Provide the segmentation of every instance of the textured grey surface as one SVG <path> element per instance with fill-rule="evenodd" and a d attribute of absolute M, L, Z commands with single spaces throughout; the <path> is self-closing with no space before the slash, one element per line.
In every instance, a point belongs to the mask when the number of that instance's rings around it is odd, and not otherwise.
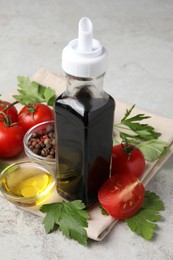
<path fill-rule="evenodd" d="M 146 0 L 142 1 L 134 0 L 108 0 L 82 1 L 66 0 L 62 1 L 58 0 L 0 0 L 0 91 L 2 95 L 16 90 L 17 80 L 18 75 L 31 76 L 40 66 L 55 72 L 61 73 L 61 50 L 71 39 L 76 38 L 78 22 L 81 17 L 87 16 L 92 20 L 94 27 L 94 36 L 98 39 L 108 48 L 110 57 L 109 66 L 105 80 L 105 89 L 116 98 L 129 103 L 135 104 L 139 107 L 160 115 L 173 118 L 173 5 L 173 0 Z M 88 248 L 83 247 L 75 242 L 65 238 L 58 232 L 46 235 L 41 224 L 40 218 L 19 209 L 0 198 L 0 232 L 1 236 L 0 249 L 0 259 L 7 260 L 16 260 L 27 259 L 38 260 L 71 259 L 114 259 L 121 260 L 128 259 L 169 260 L 173 259 L 173 244 L 172 240 L 173 220 L 173 155 L 164 165 L 146 188 L 155 192 L 163 199 L 166 209 L 163 214 L 165 219 L 159 225 L 158 234 L 152 242 L 145 241 L 131 232 L 123 222 L 118 224 L 102 242 L 91 242 Z"/>

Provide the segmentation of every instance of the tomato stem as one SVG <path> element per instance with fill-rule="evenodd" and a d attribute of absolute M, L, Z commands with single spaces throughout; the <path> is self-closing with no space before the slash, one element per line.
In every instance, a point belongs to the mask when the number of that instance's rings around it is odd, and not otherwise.
<path fill-rule="evenodd" d="M 12 103 L 11 103 L 4 108 L 0 113 L 5 111 L 9 109 L 11 107 L 20 102 L 16 101 Z"/>
<path fill-rule="evenodd" d="M 126 140 L 128 139 L 124 140 L 121 142 L 122 149 L 128 157 L 128 161 L 130 158 L 131 154 L 133 150 L 137 150 L 138 148 L 134 145 L 129 145 L 128 141 Z"/>
<path fill-rule="evenodd" d="M 8 115 L 4 113 L 5 111 L 9 109 L 9 108 L 14 106 L 16 104 L 20 102 L 16 101 L 13 101 L 15 102 L 11 103 L 5 107 L 1 112 L 0 110 L 0 114 L 4 115 L 3 116 L 3 121 L 5 124 L 5 125 L 9 127 L 9 126 L 13 125 L 11 121 L 11 120 Z"/>
<path fill-rule="evenodd" d="M 7 127 L 8 125 L 8 127 L 12 125 L 11 121 L 8 115 L 7 115 L 2 111 L 0 111 L 0 114 L 4 115 L 3 116 L 3 122 L 4 122 Z"/>
<path fill-rule="evenodd" d="M 36 104 L 35 103 L 31 103 L 25 106 L 29 107 L 28 108 L 28 111 L 32 113 L 34 113 L 36 109 Z"/>

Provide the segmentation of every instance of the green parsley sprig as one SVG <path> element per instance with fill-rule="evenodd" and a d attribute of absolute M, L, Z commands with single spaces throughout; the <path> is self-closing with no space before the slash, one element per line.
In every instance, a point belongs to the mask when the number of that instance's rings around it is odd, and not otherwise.
<path fill-rule="evenodd" d="M 54 90 L 50 87 L 46 87 L 39 84 L 33 81 L 32 81 L 27 77 L 22 76 L 18 76 L 17 78 L 18 82 L 18 86 L 19 88 L 17 89 L 20 94 L 18 95 L 13 95 L 13 99 L 14 98 L 20 103 L 23 105 L 27 105 L 35 103 L 45 103 L 50 106 L 53 106 L 56 96 L 55 94 L 55 90 Z"/>
<path fill-rule="evenodd" d="M 116 132 L 118 132 L 121 139 L 136 146 L 141 150 L 144 155 L 146 161 L 152 162 L 158 159 L 164 155 L 165 155 L 168 150 L 169 146 L 167 142 L 158 139 L 161 135 L 161 133 L 157 132 L 154 127 L 150 125 L 145 123 L 145 124 L 140 121 L 144 121 L 143 120 L 151 118 L 151 117 L 144 114 L 139 114 L 130 117 L 131 113 L 136 105 L 134 105 L 129 109 L 127 109 L 125 114 L 123 118 L 121 119 L 120 123 L 114 125 L 115 136 L 114 137 L 114 142 L 118 142 L 115 138 L 116 136 Z"/>
<path fill-rule="evenodd" d="M 164 205 L 158 195 L 157 195 L 153 192 L 146 191 L 145 194 L 144 202 L 141 208 L 136 214 L 129 218 L 125 219 L 125 221 L 131 230 L 141 236 L 145 239 L 150 241 L 153 237 L 157 228 L 157 221 L 161 220 L 163 218 L 162 217 L 159 213 L 159 211 L 163 211 L 164 209 Z"/>
<path fill-rule="evenodd" d="M 48 204 L 43 205 L 40 209 L 41 212 L 46 213 L 47 213 L 43 221 L 46 233 L 49 233 L 55 229 L 59 227 L 59 229 L 63 234 L 65 236 L 72 239 L 76 240 L 81 244 L 85 246 L 87 245 L 87 236 L 86 229 L 85 229 L 88 225 L 89 213 L 85 209 L 85 205 L 79 200 L 75 200 L 71 202 L 59 202 Z"/>
<path fill-rule="evenodd" d="M 144 114 L 138 114 L 134 116 L 130 117 L 129 117 L 131 113 L 135 106 L 134 104 L 129 110 L 127 108 L 124 116 L 121 120 L 120 124 L 115 125 L 115 126 L 117 129 L 121 129 L 129 131 L 130 129 L 131 133 L 124 131 L 119 130 L 120 137 L 123 139 L 132 139 L 134 138 L 136 140 L 147 140 L 158 139 L 158 137 L 162 134 L 158 132 L 150 125 L 140 123 L 145 119 L 147 119 L 151 117 Z M 122 126 L 123 124 L 123 128 Z"/>

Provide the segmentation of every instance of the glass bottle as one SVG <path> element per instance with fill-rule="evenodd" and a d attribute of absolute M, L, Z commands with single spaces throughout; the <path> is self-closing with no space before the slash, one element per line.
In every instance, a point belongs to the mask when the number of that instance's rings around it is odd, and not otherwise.
<path fill-rule="evenodd" d="M 70 59 L 68 47 L 63 54 L 63 67 L 66 73 L 66 83 L 67 87 L 66 91 L 57 98 L 55 105 L 55 123 L 57 146 L 57 178 L 58 192 L 64 197 L 70 200 L 81 199 L 87 207 L 97 200 L 97 195 L 98 191 L 101 186 L 109 176 L 112 147 L 112 137 L 115 103 L 112 97 L 103 90 L 103 82 L 107 57 L 107 53 L 105 49 L 97 50 L 101 47 L 95 39 L 97 48 L 93 48 L 93 41 L 91 37 L 92 32 L 91 21 L 87 18 L 83 18 L 79 23 L 79 37 L 77 43 L 73 40 L 70 44 L 70 49 L 73 45 L 72 53 L 75 49 L 75 58 L 73 62 L 73 52 Z M 73 70 L 77 62 L 77 71 Z M 83 34 L 89 31 L 88 37 Z M 92 51 L 98 54 L 93 56 Z M 92 45 L 89 49 L 87 45 Z M 74 48 L 75 44 L 79 47 Z M 70 62 L 74 63 L 69 66 Z M 86 47 L 84 42 L 87 42 Z"/>

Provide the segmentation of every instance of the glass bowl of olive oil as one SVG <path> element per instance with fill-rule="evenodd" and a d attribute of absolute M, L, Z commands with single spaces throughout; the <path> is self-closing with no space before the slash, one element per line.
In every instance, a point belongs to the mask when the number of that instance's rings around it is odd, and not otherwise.
<path fill-rule="evenodd" d="M 0 191 L 5 198 L 9 201 L 19 206 L 26 207 L 32 207 L 37 206 L 44 203 L 52 194 L 52 193 L 56 187 L 56 180 L 55 175 L 53 169 L 44 163 L 40 163 L 31 161 L 23 161 L 12 164 L 6 168 L 1 172 L 0 179 Z"/>

